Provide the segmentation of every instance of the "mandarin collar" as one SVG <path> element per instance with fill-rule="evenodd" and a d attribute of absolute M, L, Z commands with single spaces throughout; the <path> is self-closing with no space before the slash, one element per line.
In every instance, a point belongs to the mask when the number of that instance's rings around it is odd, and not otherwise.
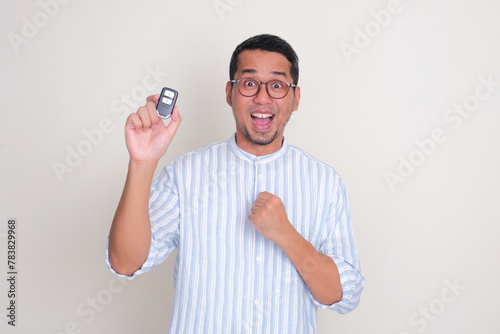
<path fill-rule="evenodd" d="M 236 142 L 236 133 L 231 136 L 227 142 L 229 147 L 234 154 L 239 157 L 243 159 L 253 163 L 253 162 L 266 163 L 273 161 L 283 156 L 287 152 L 289 147 L 287 142 L 284 137 L 283 140 L 282 147 L 277 151 L 267 155 L 260 156 L 256 156 L 247 152 L 239 147 Z"/>

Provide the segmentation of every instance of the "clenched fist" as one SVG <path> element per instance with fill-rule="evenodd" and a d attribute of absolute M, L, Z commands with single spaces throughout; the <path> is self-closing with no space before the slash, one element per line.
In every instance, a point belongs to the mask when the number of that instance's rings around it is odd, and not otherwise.
<path fill-rule="evenodd" d="M 249 219 L 257 230 L 260 233 L 265 237 L 279 244 L 288 237 L 292 233 L 296 231 L 288 220 L 285 208 L 280 198 L 268 192 L 260 192 L 250 212 Z"/>

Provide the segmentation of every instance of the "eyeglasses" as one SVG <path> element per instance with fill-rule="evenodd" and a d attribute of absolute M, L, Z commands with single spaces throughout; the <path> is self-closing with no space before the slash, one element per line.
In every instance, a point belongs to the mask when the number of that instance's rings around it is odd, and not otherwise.
<path fill-rule="evenodd" d="M 266 85 L 266 90 L 270 97 L 275 99 L 279 99 L 284 98 L 287 94 L 290 87 L 298 87 L 295 85 L 282 80 L 271 80 L 267 82 L 261 82 L 254 78 L 242 78 L 237 80 L 230 80 L 230 82 L 237 84 L 240 94 L 246 97 L 252 97 L 258 94 L 260 90 L 261 85 L 264 84 Z"/>

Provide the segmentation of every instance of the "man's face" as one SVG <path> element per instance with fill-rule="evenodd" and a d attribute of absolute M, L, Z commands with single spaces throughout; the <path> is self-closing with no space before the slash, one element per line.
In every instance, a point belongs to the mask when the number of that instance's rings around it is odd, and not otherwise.
<path fill-rule="evenodd" d="M 287 95 L 281 99 L 274 99 L 268 95 L 265 85 L 261 85 L 258 94 L 252 97 L 245 97 L 239 93 L 237 83 L 232 86 L 229 81 L 226 86 L 226 100 L 232 108 L 236 123 L 236 137 L 238 146 L 253 155 L 265 155 L 277 151 L 281 147 L 284 129 L 293 111 L 297 110 L 300 98 L 300 88 L 290 88 Z M 238 68 L 233 79 L 254 78 L 263 83 L 275 79 L 283 80 L 293 84 L 290 72 L 291 63 L 282 54 L 257 50 L 246 50 L 239 54 Z"/>

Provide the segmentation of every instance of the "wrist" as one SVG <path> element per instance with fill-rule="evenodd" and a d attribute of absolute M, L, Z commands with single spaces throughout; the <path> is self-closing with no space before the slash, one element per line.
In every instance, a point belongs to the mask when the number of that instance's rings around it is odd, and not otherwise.
<path fill-rule="evenodd" d="M 278 238 L 275 242 L 286 252 L 286 251 L 299 245 L 305 240 L 300 234 L 293 226 L 290 222 L 288 226 L 288 227 L 284 232 L 280 234 Z"/>
<path fill-rule="evenodd" d="M 133 159 L 131 158 L 129 162 L 129 168 L 139 169 L 144 170 L 156 169 L 159 160 L 153 159 L 155 160 L 141 160 Z"/>
<path fill-rule="evenodd" d="M 129 164 L 129 173 L 136 175 L 141 175 L 152 178 L 156 169 L 158 162 L 159 161 L 153 160 L 138 160 L 130 159 Z"/>

